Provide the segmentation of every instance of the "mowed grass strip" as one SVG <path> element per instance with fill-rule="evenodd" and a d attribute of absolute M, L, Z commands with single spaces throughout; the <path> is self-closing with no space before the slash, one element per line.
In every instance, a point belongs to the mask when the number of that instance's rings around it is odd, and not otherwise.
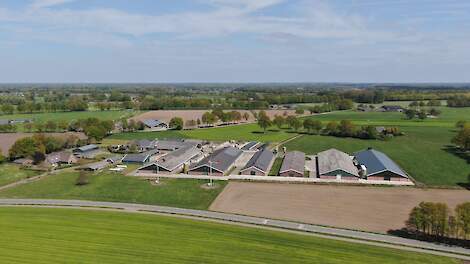
<path fill-rule="evenodd" d="M 387 154 L 405 170 L 409 174 L 416 180 L 427 185 L 436 186 L 456 186 L 462 183 L 466 183 L 470 166 L 466 160 L 461 158 L 454 154 L 448 149 L 451 139 L 454 135 L 453 129 L 436 127 L 402 127 L 401 129 L 407 135 L 394 138 L 389 141 L 371 140 L 365 140 L 349 138 L 342 138 L 327 136 L 305 135 L 286 144 L 287 150 L 298 150 L 303 151 L 309 154 L 315 154 L 321 151 L 331 148 L 336 148 L 351 154 L 358 151 L 372 147 Z"/>
<path fill-rule="evenodd" d="M 57 199 L 73 199 L 136 203 L 198 209 L 207 209 L 219 193 L 225 187 L 226 182 L 219 182 L 219 188 L 207 190 L 200 187 L 207 181 L 186 179 L 162 179 L 160 185 L 152 185 L 147 181 L 129 176 L 105 172 L 91 175 L 89 178 L 89 184 L 84 186 L 78 186 L 75 184 L 78 176 L 78 172 L 66 172 L 59 174 L 46 177 L 38 181 L 18 186 L 0 191 L 0 197 L 5 198 L 34 198 Z"/>
<path fill-rule="evenodd" d="M 112 135 L 107 139 L 134 140 L 132 139 L 177 138 L 187 138 L 217 141 L 237 140 L 244 141 L 278 142 L 283 141 L 295 136 L 297 134 L 283 130 L 279 131 L 275 130 L 268 130 L 264 133 L 262 129 L 256 124 L 244 124 L 242 125 L 237 125 L 222 127 L 203 129 L 176 131 L 174 130 L 158 132 L 144 132 L 124 133 Z"/>
<path fill-rule="evenodd" d="M 0 167 L 0 186 L 2 186 L 22 180 L 29 177 L 35 176 L 39 174 L 40 173 L 35 171 L 29 170 L 21 169 L 21 167 L 15 164 L 1 164 Z"/>
<path fill-rule="evenodd" d="M 74 209 L 48 208 L 11 208 L 0 208 L 0 236 L 0 262 L 5 263 L 119 263 L 331 263 L 405 263 L 409 264 L 422 263 L 430 264 L 451 263 L 461 263 L 455 259 L 337 241 L 281 232 L 162 216 L 116 212 L 103 212 Z"/>

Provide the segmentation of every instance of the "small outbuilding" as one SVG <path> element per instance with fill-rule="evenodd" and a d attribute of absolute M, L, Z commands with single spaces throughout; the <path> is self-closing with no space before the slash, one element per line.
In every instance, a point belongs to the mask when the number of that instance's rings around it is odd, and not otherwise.
<path fill-rule="evenodd" d="M 369 180 L 399 181 L 410 181 L 409 177 L 396 163 L 385 154 L 372 148 L 366 150 L 355 153 L 355 160 L 357 164 L 361 168 L 360 173 Z"/>
<path fill-rule="evenodd" d="M 170 126 L 166 123 L 159 120 L 151 119 L 146 119 L 148 120 L 143 120 L 142 122 L 147 130 L 156 131 L 167 130 L 169 127 Z"/>
<path fill-rule="evenodd" d="M 99 171 L 107 167 L 110 164 L 105 160 L 97 162 L 87 164 L 82 166 L 80 169 L 88 171 Z"/>
<path fill-rule="evenodd" d="M 279 175 L 285 177 L 304 177 L 305 175 L 305 153 L 297 151 L 291 151 L 293 152 L 288 152 L 285 156 L 279 172 Z"/>

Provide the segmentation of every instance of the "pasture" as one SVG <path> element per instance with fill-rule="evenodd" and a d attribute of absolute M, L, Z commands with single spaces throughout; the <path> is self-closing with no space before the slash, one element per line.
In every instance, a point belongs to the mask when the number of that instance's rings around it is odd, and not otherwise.
<path fill-rule="evenodd" d="M 136 203 L 198 209 L 207 209 L 215 198 L 224 187 L 226 183 L 222 182 L 218 183 L 219 188 L 213 189 L 204 189 L 200 186 L 206 182 L 202 180 L 162 179 L 160 185 L 152 185 L 147 181 L 140 179 L 130 177 L 115 173 L 101 172 L 90 175 L 88 185 L 82 186 L 75 185 L 78 174 L 77 172 L 64 172 L 59 174 L 46 177 L 38 181 L 22 185 L 12 188 L 0 191 L 0 197 L 5 198 L 30 198 L 63 199 L 94 200 L 103 201 Z"/>
<path fill-rule="evenodd" d="M 293 184 L 265 183 L 230 182 L 210 207 L 211 210 L 246 215 L 286 220 L 365 231 L 385 233 L 390 230 L 396 230 L 405 227 L 405 223 L 412 208 L 423 201 L 432 202 L 442 202 L 447 203 L 451 210 L 458 204 L 470 201 L 470 192 L 463 190 L 420 189 L 399 187 L 375 187 Z"/>
<path fill-rule="evenodd" d="M 0 167 L 0 186 L 8 185 L 8 184 L 22 180 L 26 178 L 27 178 L 38 175 L 38 171 L 28 170 L 22 169 L 19 165 L 13 164 L 1 164 Z"/>
<path fill-rule="evenodd" d="M 65 259 L 70 263 L 227 263 L 358 263 L 404 263 L 411 264 L 424 263 L 428 264 L 453 263 L 460 263 L 460 261 L 448 258 L 371 246 L 355 244 L 309 236 L 215 223 L 155 215 L 56 208 L 0 208 L 0 222 L 2 239 L 0 241 L 0 263 L 63 263 Z"/>

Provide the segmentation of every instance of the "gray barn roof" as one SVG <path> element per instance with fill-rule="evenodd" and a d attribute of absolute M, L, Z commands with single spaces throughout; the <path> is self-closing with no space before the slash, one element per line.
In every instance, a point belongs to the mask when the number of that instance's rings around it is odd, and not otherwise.
<path fill-rule="evenodd" d="M 155 148 L 156 144 L 156 142 L 155 140 L 141 139 L 139 140 L 135 140 L 130 144 L 135 144 L 137 147 L 145 149 L 151 149 Z"/>
<path fill-rule="evenodd" d="M 330 149 L 325 151 L 318 153 L 317 157 L 318 159 L 318 171 L 320 175 L 323 175 L 337 170 L 341 170 L 355 176 L 359 176 L 358 170 L 354 164 L 352 158 L 348 154 L 343 152 L 336 149 Z"/>
<path fill-rule="evenodd" d="M 357 161 L 360 165 L 364 165 L 367 169 L 367 177 L 381 172 L 388 171 L 392 172 L 398 175 L 403 177 L 408 178 L 407 174 L 392 160 L 385 154 L 379 151 L 372 149 L 362 151 L 355 153 L 355 157 Z"/>
<path fill-rule="evenodd" d="M 272 151 L 266 148 L 257 152 L 253 156 L 242 170 L 242 171 L 248 169 L 252 167 L 254 167 L 260 170 L 265 173 L 268 172 L 269 167 L 275 157 L 275 156 Z"/>
<path fill-rule="evenodd" d="M 122 162 L 127 163 L 143 163 L 147 162 L 150 157 L 158 153 L 158 150 L 154 149 L 155 150 L 150 150 L 142 153 L 136 154 L 128 154 L 123 158 Z"/>
<path fill-rule="evenodd" d="M 257 144 L 258 146 L 258 142 L 257 141 L 254 141 L 250 142 L 246 144 L 242 147 L 242 151 L 243 150 L 247 151 L 253 149 Z"/>
<path fill-rule="evenodd" d="M 187 146 L 182 148 L 181 148 L 170 153 L 162 157 L 156 162 L 155 162 L 151 165 L 156 165 L 169 171 L 172 171 L 176 169 L 193 158 L 203 153 L 197 148 L 193 146 Z"/>
<path fill-rule="evenodd" d="M 82 167 L 83 168 L 92 170 L 97 171 L 95 170 L 100 170 L 108 166 L 110 164 L 105 160 L 103 161 L 101 161 L 87 164 Z"/>
<path fill-rule="evenodd" d="M 142 123 L 146 126 L 150 128 L 158 127 L 159 126 L 164 125 L 162 126 L 167 126 L 167 124 L 159 120 L 147 119 L 148 120 L 143 120 Z"/>
<path fill-rule="evenodd" d="M 208 166 L 214 169 L 223 173 L 227 172 L 231 168 L 233 164 L 240 156 L 243 152 L 240 149 L 232 147 L 228 147 L 226 148 L 220 149 L 216 151 L 196 164 L 191 166 L 190 170 L 193 170 L 203 166 Z"/>
<path fill-rule="evenodd" d="M 97 145 L 91 144 L 90 145 L 86 145 L 75 149 L 74 151 L 77 152 L 85 152 L 95 150 L 99 148 Z"/>
<path fill-rule="evenodd" d="M 177 139 L 173 140 L 158 140 L 156 144 L 156 148 L 160 150 L 174 150 L 188 146 L 195 146 L 198 144 L 195 142 L 189 142 L 181 140 L 175 140 Z"/>
<path fill-rule="evenodd" d="M 285 156 L 279 173 L 282 173 L 288 171 L 293 171 L 304 174 L 305 168 L 305 153 L 297 151 L 291 151 L 293 152 L 288 152 Z"/>

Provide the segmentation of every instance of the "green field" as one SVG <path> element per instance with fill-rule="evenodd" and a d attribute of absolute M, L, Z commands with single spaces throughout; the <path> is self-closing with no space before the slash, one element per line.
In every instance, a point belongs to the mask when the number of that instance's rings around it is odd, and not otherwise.
<path fill-rule="evenodd" d="M 269 130 L 264 133 L 257 124 L 247 124 L 245 125 L 239 125 L 215 128 L 191 130 L 178 131 L 146 132 L 124 133 L 112 135 L 109 139 L 119 139 L 126 140 L 139 139 L 170 138 L 187 138 L 208 140 L 215 141 L 240 140 L 250 141 L 273 142 L 280 142 L 296 135 L 285 131 Z"/>
<path fill-rule="evenodd" d="M 37 175 L 38 175 L 38 172 L 30 170 L 21 169 L 20 166 L 13 164 L 1 164 L 0 167 L 0 186 L 2 186 L 30 177 Z"/>
<path fill-rule="evenodd" d="M 39 113 L 27 114 L 20 114 L 4 115 L 0 115 L 0 119 L 15 119 L 19 118 L 32 119 L 39 122 L 46 122 L 50 120 L 57 121 L 69 121 L 94 117 L 104 120 L 117 120 L 121 118 L 134 116 L 140 112 L 134 111 L 117 110 L 115 111 L 111 110 L 109 111 L 90 111 L 68 112 Z"/>
<path fill-rule="evenodd" d="M 5 198 L 35 198 L 58 199 L 73 199 L 107 201 L 137 203 L 199 209 L 207 209 L 211 203 L 223 188 L 226 182 L 219 182 L 219 188 L 215 189 L 207 190 L 200 187 L 206 181 L 198 180 L 168 179 L 161 180 L 162 184 L 157 186 L 152 185 L 148 182 L 140 179 L 107 172 L 90 175 L 90 184 L 83 186 L 76 186 L 75 183 L 78 176 L 78 172 L 63 172 L 63 173 L 46 177 L 38 181 L 26 184 L 5 190 L 0 191 L 0 197 Z"/>
<path fill-rule="evenodd" d="M 73 209 L 47 208 L 0 208 L 0 236 L 0 263 L 32 263 L 36 264 L 67 263 L 239 263 L 384 263 L 404 263 L 408 264 L 421 263 L 431 264 L 436 263 L 460 263 L 460 261 L 448 258 L 363 245 L 288 233 L 200 221 L 161 216 L 115 212 L 103 212 Z"/>

